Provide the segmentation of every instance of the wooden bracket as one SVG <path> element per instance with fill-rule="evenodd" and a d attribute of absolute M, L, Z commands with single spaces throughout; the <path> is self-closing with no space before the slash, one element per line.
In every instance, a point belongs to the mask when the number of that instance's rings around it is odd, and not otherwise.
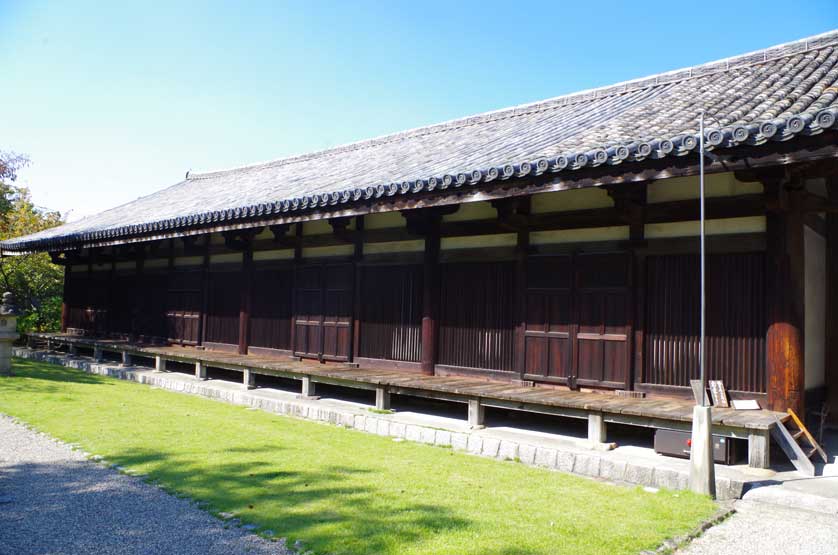
<path fill-rule="evenodd" d="M 254 237 L 260 233 L 263 227 L 261 227 L 236 230 L 231 230 L 222 232 L 227 248 L 234 250 L 245 250 L 251 246 Z"/>
<path fill-rule="evenodd" d="M 328 221 L 332 228 L 335 236 L 344 242 L 354 244 L 355 240 L 355 232 L 348 230 L 348 226 L 351 221 L 351 217 L 338 217 L 336 218 L 330 218 Z"/>
<path fill-rule="evenodd" d="M 422 236 L 437 232 L 443 216 L 455 213 L 459 209 L 459 205 L 446 205 L 432 208 L 406 210 L 400 211 L 406 220 L 408 232 L 415 235 Z"/>

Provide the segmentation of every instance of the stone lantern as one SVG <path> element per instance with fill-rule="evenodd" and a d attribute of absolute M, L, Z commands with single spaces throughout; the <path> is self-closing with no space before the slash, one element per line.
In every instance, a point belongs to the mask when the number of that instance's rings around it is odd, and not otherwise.
<path fill-rule="evenodd" d="M 14 304 L 13 295 L 11 292 L 7 292 L 2 295 L 2 304 L 0 304 L 0 376 L 11 376 L 11 363 L 12 345 L 19 337 L 16 327 L 17 315 L 17 310 Z"/>

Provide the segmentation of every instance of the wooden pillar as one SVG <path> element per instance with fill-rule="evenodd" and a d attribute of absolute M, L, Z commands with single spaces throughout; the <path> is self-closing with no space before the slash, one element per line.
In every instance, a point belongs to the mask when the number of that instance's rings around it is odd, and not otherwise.
<path fill-rule="evenodd" d="M 526 330 L 527 280 L 527 265 L 530 248 L 530 232 L 525 221 L 531 210 L 531 197 L 525 197 L 518 200 L 516 209 L 517 215 L 521 217 L 517 231 L 514 291 L 515 305 L 514 356 L 514 370 L 522 379 L 526 371 Z"/>
<path fill-rule="evenodd" d="M 801 183 L 789 183 L 780 177 L 764 181 L 768 198 L 767 231 L 768 324 L 766 353 L 768 396 L 768 408 L 779 411 L 791 408 L 803 418 L 805 385 L 804 364 L 804 226 L 801 205 L 803 191 Z"/>
<path fill-rule="evenodd" d="M 350 355 L 350 360 L 354 360 L 360 353 L 361 314 L 362 298 L 362 275 L 363 273 L 361 263 L 363 259 L 363 238 L 364 220 L 363 216 L 356 217 L 356 233 L 354 239 L 354 251 L 353 255 L 354 271 L 354 288 L 353 293 L 354 297 L 353 308 L 352 333 L 352 349 Z"/>
<path fill-rule="evenodd" d="M 68 295 L 70 292 L 70 280 L 72 279 L 70 262 L 66 261 L 64 268 L 64 276 L 63 291 L 61 313 L 61 332 L 66 333 L 68 325 L 69 312 L 68 299 Z"/>
<path fill-rule="evenodd" d="M 769 430 L 749 430 L 748 443 L 748 465 L 753 468 L 765 469 L 770 468 L 770 439 Z"/>
<path fill-rule="evenodd" d="M 135 342 L 142 331 L 141 317 L 146 303 L 146 288 L 143 282 L 144 274 L 145 249 L 140 245 L 138 248 L 136 261 L 135 290 L 139 290 L 141 294 L 133 296 L 133 304 L 131 314 L 131 340 Z"/>
<path fill-rule="evenodd" d="M 625 376 L 625 390 L 633 390 L 634 384 L 643 381 L 644 359 L 645 300 L 646 277 L 645 272 L 645 253 L 637 251 L 645 246 L 645 230 L 648 183 L 642 182 L 612 187 L 607 190 L 613 201 L 622 221 L 629 226 L 629 241 L 626 246 L 631 258 L 629 283 L 631 294 L 630 300 L 631 306 L 628 312 L 627 328 L 630 334 L 628 340 L 627 365 L 629 369 Z"/>
<path fill-rule="evenodd" d="M 292 276 L 291 280 L 292 284 L 291 310 L 290 321 L 290 349 L 292 353 L 296 352 L 296 329 L 297 299 L 297 278 L 298 268 L 302 260 L 302 248 L 303 226 L 302 222 L 295 223 L 295 240 L 294 253 L 292 265 Z"/>
<path fill-rule="evenodd" d="M 240 295 L 239 336 L 238 353 L 244 355 L 248 353 L 249 335 L 249 326 L 252 298 L 252 268 L 253 254 L 252 247 L 249 243 L 243 252 L 242 281 Z"/>
<path fill-rule="evenodd" d="M 827 309 L 825 346 L 826 347 L 825 369 L 827 389 L 827 402 L 829 409 L 829 420 L 831 424 L 838 424 L 838 213 L 827 213 L 826 218 L 826 295 Z M 834 203 L 838 203 L 838 175 L 833 175 L 826 179 L 829 200 Z"/>
<path fill-rule="evenodd" d="M 439 282 L 439 257 L 440 247 L 439 218 L 433 217 L 428 220 L 428 227 L 426 231 L 423 265 L 423 305 L 421 335 L 421 373 L 427 375 L 434 375 L 437 350 L 438 324 Z"/>
<path fill-rule="evenodd" d="M 205 242 L 201 270 L 201 308 L 199 316 L 199 335 L 197 345 L 203 345 L 206 337 L 207 317 L 209 305 L 209 254 L 211 235 L 207 233 Z"/>

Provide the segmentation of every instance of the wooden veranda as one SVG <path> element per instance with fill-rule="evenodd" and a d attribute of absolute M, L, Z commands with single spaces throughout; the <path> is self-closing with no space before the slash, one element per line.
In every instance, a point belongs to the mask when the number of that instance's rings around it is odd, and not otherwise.
<path fill-rule="evenodd" d="M 607 438 L 606 426 L 610 423 L 661 429 L 690 430 L 694 403 L 683 399 L 630 397 L 517 384 L 488 378 L 456 376 L 430 376 L 389 368 L 370 368 L 348 363 L 321 363 L 289 357 L 249 355 L 204 350 L 186 346 L 158 346 L 113 339 L 84 337 L 68 334 L 33 333 L 26 336 L 30 347 L 60 348 L 79 356 L 84 349 L 94 361 L 102 361 L 106 352 L 119 353 L 123 365 L 132 365 L 138 357 L 154 360 L 155 369 L 166 371 L 167 361 L 194 365 L 196 377 L 206 379 L 207 367 L 242 372 L 243 387 L 254 388 L 256 374 L 300 380 L 302 396 L 314 397 L 316 383 L 375 391 L 377 409 L 390 409 L 390 395 L 403 395 L 468 404 L 469 423 L 475 427 L 484 425 L 484 407 L 507 409 L 588 420 L 588 440 L 603 444 Z M 788 415 L 766 410 L 740 411 L 730 408 L 713 408 L 713 434 L 748 441 L 748 465 L 757 468 L 769 468 L 769 432 L 779 419 L 784 422 Z"/>

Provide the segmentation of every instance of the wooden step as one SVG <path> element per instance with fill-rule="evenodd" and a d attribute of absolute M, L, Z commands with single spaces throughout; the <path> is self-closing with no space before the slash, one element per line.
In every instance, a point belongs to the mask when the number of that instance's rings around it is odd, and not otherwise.
<path fill-rule="evenodd" d="M 796 425 L 803 434 L 809 443 L 820 456 L 825 464 L 828 462 L 828 458 L 826 454 L 808 430 L 801 420 L 792 409 L 788 409 L 787 411 Z"/>
<path fill-rule="evenodd" d="M 804 433 L 801 429 L 793 434 L 792 435 L 795 441 L 798 441 L 800 437 L 804 436 Z"/>

